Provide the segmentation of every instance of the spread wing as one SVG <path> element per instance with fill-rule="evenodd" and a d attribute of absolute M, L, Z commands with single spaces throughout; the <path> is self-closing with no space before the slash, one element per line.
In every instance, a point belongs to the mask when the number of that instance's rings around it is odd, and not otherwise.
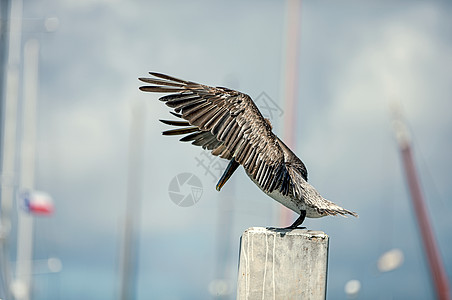
<path fill-rule="evenodd" d="M 248 95 L 229 89 L 221 87 L 212 87 L 179 79 L 159 73 L 149 72 L 154 78 L 138 78 L 142 81 L 151 85 L 141 86 L 140 90 L 147 92 L 171 93 L 159 99 L 174 110 L 174 115 L 186 121 L 176 121 L 160 120 L 164 123 L 175 126 L 180 126 L 181 128 L 165 131 L 164 135 L 173 135 L 186 134 L 180 141 L 192 141 L 192 144 L 211 150 L 212 154 L 229 160 L 234 159 L 244 167 L 254 180 L 258 182 L 264 191 L 271 192 L 277 188 L 286 195 L 290 192 L 295 193 L 293 184 L 284 161 L 284 153 L 271 129 L 269 122 L 264 118 Z"/>

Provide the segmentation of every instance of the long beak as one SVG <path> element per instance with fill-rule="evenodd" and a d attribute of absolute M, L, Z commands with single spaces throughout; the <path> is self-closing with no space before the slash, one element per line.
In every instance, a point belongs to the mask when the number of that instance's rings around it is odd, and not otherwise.
<path fill-rule="evenodd" d="M 234 158 L 232 158 L 226 169 L 223 174 L 216 186 L 216 190 L 219 191 L 220 191 L 223 186 L 232 175 L 238 167 L 240 164 L 237 162 L 236 162 Z"/>

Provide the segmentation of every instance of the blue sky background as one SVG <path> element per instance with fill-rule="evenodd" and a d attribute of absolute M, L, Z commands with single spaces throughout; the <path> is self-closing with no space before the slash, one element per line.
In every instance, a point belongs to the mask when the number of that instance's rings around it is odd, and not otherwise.
<path fill-rule="evenodd" d="M 222 273 L 231 290 L 230 299 L 235 298 L 235 285 L 240 234 L 250 226 L 278 226 L 279 205 L 259 191 L 240 169 L 220 192 L 215 191 L 216 180 L 197 165 L 197 159 L 205 159 L 200 149 L 159 134 L 167 128 L 157 120 L 169 117 L 168 110 L 155 95 L 138 92 L 138 78 L 153 70 L 202 83 L 239 89 L 254 98 L 264 92 L 282 108 L 286 1 L 83 1 L 25 0 L 24 7 L 25 29 L 23 39 L 37 38 L 40 43 L 36 188 L 50 193 L 54 197 L 56 211 L 53 217 L 35 219 L 35 260 L 58 256 L 64 265 L 61 273 L 34 276 L 34 299 L 113 299 L 118 296 L 120 246 L 126 198 L 130 124 L 136 107 L 144 112 L 143 183 L 139 220 L 136 293 L 138 299 L 210 299 L 209 284 Z M 434 295 L 392 128 L 389 106 L 392 100 L 400 103 L 412 135 L 415 157 L 433 226 L 449 279 L 452 274 L 451 172 L 452 128 L 452 71 L 452 5 L 446 1 L 398 1 L 303 1 L 301 9 L 300 51 L 296 135 L 296 153 L 307 165 L 310 182 L 328 199 L 359 213 L 359 219 L 332 217 L 305 221 L 309 229 L 325 231 L 330 237 L 328 299 L 346 299 L 344 284 L 351 279 L 359 279 L 362 285 L 358 299 L 433 299 Z M 175 175 L 190 171 L 202 180 L 203 193 L 199 203 L 187 208 L 177 206 L 169 199 L 168 186 Z M 391 248 L 400 248 L 406 256 L 403 265 L 392 272 L 380 274 L 375 266 L 378 258 Z M 50 34 L 37 25 L 47 17 L 58 17 L 59 28 Z M 275 132 L 283 135 L 283 115 L 272 119 Z"/>

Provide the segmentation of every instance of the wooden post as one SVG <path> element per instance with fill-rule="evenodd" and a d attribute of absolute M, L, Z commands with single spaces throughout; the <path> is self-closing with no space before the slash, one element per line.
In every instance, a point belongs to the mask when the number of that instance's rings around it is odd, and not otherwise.
<path fill-rule="evenodd" d="M 241 237 L 240 246 L 238 283 L 237 292 L 237 299 L 325 299 L 326 293 L 328 249 L 329 237 L 324 232 L 301 229 L 288 229 L 253 227 L 246 230 Z"/>

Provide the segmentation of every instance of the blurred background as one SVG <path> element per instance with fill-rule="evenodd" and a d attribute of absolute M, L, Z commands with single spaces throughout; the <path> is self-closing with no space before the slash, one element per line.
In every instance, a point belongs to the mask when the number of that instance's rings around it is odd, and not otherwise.
<path fill-rule="evenodd" d="M 452 4 L 448 1 L 288 1 L 200 1 L 13 0 L 0 2 L 0 77 L 2 132 L 1 265 L 0 299 L 8 299 L 13 292 L 17 299 L 120 299 L 122 295 L 130 299 L 235 299 L 239 242 L 242 232 L 252 226 L 289 226 L 297 216 L 282 217 L 281 206 L 261 192 L 240 169 L 218 194 L 214 186 L 228 162 L 214 159 L 198 147 L 180 143 L 176 137 L 163 137 L 160 132 L 168 128 L 157 119 L 172 118 L 167 107 L 157 100 L 160 95 L 139 92 L 138 78 L 153 70 L 204 84 L 234 88 L 250 95 L 273 124 L 274 132 L 284 138 L 290 130 L 293 148 L 308 168 L 309 180 L 323 196 L 359 214 L 359 218 L 331 217 L 304 221 L 308 229 L 325 231 L 330 237 L 327 299 L 432 299 L 436 297 L 404 173 L 399 147 L 392 126 L 391 106 L 396 103 L 410 134 L 413 154 L 431 222 L 447 276 L 452 272 L 451 172 L 452 128 Z M 295 106 L 286 106 L 287 93 L 294 94 Z M 294 79 L 294 91 L 288 91 L 288 79 Z"/>

